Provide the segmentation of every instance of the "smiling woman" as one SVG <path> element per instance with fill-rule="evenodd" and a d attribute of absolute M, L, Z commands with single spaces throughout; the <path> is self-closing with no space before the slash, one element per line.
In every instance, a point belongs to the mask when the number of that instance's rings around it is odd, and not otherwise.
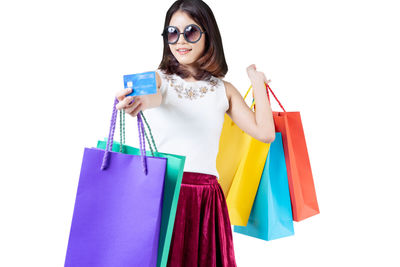
<path fill-rule="evenodd" d="M 169 153 L 185 155 L 186 159 L 176 214 L 168 260 L 167 267 L 194 266 L 217 266 L 232 267 L 236 266 L 232 231 L 226 201 L 218 181 L 219 174 L 216 168 L 216 158 L 218 151 L 219 141 L 225 114 L 229 107 L 229 103 L 224 82 L 219 77 L 225 76 L 227 67 L 217 24 L 210 8 L 203 1 L 175 1 L 167 13 L 164 28 L 162 35 L 164 43 L 164 51 L 163 58 L 156 72 L 160 80 L 160 92 L 163 101 L 159 107 L 146 110 L 146 116 L 151 123 L 154 136 L 158 142 L 158 148 Z"/>
<path fill-rule="evenodd" d="M 256 113 L 249 108 L 236 88 L 229 82 L 222 80 L 228 70 L 225 59 L 221 36 L 213 13 L 207 4 L 200 0 L 178 0 L 167 10 L 164 26 L 161 34 L 164 46 L 162 61 L 156 70 L 157 94 L 138 96 L 134 100 L 124 96 L 130 92 L 125 90 L 118 92 L 117 97 L 119 101 L 117 108 L 123 109 L 134 117 L 142 110 L 151 125 L 156 145 L 161 152 L 186 156 L 182 180 L 168 259 L 167 267 L 192 266 L 217 266 L 232 267 L 236 266 L 232 230 L 225 197 L 218 181 L 219 177 L 216 162 L 223 123 L 226 113 L 244 131 L 262 142 L 273 142 L 275 132 L 273 120 L 264 85 L 267 81 L 264 73 L 256 71 L 255 65 L 251 65 L 246 69 L 253 86 L 255 102 L 257 106 Z"/>

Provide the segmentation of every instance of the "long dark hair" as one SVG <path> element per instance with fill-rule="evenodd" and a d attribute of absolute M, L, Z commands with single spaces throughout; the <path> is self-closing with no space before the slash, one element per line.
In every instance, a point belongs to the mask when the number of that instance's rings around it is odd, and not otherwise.
<path fill-rule="evenodd" d="M 192 75 L 197 80 L 209 80 L 212 75 L 219 78 L 224 77 L 228 70 L 228 67 L 225 60 L 221 36 L 213 13 L 209 6 L 201 0 L 176 0 L 167 11 L 165 20 L 164 29 L 169 26 L 169 23 L 173 14 L 177 11 L 182 11 L 188 14 L 195 22 L 199 24 L 203 31 L 206 30 L 204 52 L 197 61 L 199 68 L 198 72 Z M 176 74 L 183 78 L 191 76 L 190 71 L 180 64 L 176 59 L 170 50 L 166 37 L 163 37 L 164 46 L 163 53 L 163 57 L 158 69 L 162 70 L 167 74 Z"/>

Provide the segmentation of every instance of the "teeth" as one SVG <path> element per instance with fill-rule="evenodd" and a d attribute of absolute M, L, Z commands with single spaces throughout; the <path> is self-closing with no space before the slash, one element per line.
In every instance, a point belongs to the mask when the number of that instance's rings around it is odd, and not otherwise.
<path fill-rule="evenodd" d="M 184 49 L 186 50 L 177 50 L 180 51 L 189 51 L 189 49 Z"/>

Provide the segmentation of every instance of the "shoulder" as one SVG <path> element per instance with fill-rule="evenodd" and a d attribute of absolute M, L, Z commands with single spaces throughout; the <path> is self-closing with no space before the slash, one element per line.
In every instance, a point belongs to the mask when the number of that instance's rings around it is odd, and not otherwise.
<path fill-rule="evenodd" d="M 229 100 L 230 100 L 232 96 L 237 96 L 237 95 L 241 96 L 240 92 L 237 89 L 233 84 L 225 80 L 222 80 L 224 84 L 226 91 L 227 96 Z"/>
<path fill-rule="evenodd" d="M 226 92 L 226 93 L 228 97 L 229 98 L 231 90 L 232 90 L 233 85 L 229 82 L 225 80 L 220 79 L 223 81 Z"/>
<path fill-rule="evenodd" d="M 158 68 L 155 71 L 156 76 L 156 80 L 157 88 L 160 88 L 166 86 L 167 82 L 164 81 L 167 79 L 167 74 L 162 70 Z"/>
<path fill-rule="evenodd" d="M 154 72 L 156 73 L 156 79 L 157 89 L 160 89 L 162 82 L 161 73 L 160 75 L 160 70 L 156 69 Z"/>
<path fill-rule="evenodd" d="M 155 70 L 156 80 L 157 88 L 160 88 L 161 84 L 161 77 L 159 73 L 159 70 Z"/>
<path fill-rule="evenodd" d="M 158 88 L 161 92 L 162 94 L 165 91 L 168 85 L 168 78 L 166 73 L 162 70 L 158 68 L 155 71 L 157 90 Z"/>
<path fill-rule="evenodd" d="M 156 77 L 160 78 L 161 79 L 165 77 L 165 72 L 162 70 L 158 68 L 156 70 L 155 68 Z"/>

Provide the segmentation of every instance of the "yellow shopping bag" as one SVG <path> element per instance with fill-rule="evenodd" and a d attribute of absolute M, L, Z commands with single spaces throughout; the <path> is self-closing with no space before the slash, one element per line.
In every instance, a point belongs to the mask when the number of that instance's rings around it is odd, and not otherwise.
<path fill-rule="evenodd" d="M 219 151 L 217 157 L 217 169 L 219 173 L 219 182 L 224 192 L 228 208 L 231 224 L 241 226 L 246 226 L 257 191 L 269 149 L 270 143 L 264 143 L 252 137 L 240 129 L 231 119 L 226 113 L 225 117 L 219 145 Z M 251 88 L 251 86 L 244 97 L 246 98 Z M 254 104 L 250 107 L 253 108 Z"/>

